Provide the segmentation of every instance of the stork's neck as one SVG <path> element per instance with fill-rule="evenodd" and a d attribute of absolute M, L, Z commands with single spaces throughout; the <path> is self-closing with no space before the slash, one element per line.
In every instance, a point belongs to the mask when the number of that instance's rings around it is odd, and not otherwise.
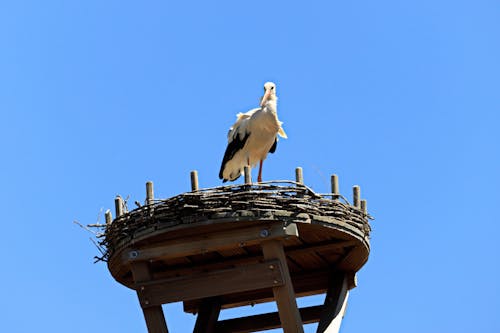
<path fill-rule="evenodd" d="M 274 114 L 277 114 L 277 97 L 272 97 L 266 102 L 263 108 L 265 110 Z"/>

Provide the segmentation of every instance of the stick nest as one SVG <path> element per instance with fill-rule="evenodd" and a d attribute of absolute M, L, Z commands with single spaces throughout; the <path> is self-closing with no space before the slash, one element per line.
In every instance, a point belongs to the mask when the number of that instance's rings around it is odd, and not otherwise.
<path fill-rule="evenodd" d="M 103 256 L 95 258 L 105 261 L 116 251 L 134 239 L 147 233 L 184 224 L 189 224 L 213 220 L 225 219 L 229 221 L 250 220 L 254 219 L 263 220 L 280 220 L 290 223 L 296 222 L 309 223 L 313 220 L 328 222 L 333 219 L 341 221 L 355 228 L 363 237 L 368 237 L 371 230 L 368 220 L 373 219 L 358 208 L 353 206 L 341 195 L 325 194 L 317 194 L 307 187 L 301 184 L 289 181 L 274 181 L 250 185 L 234 185 L 211 188 L 181 194 L 168 199 L 155 200 L 152 204 L 142 206 L 118 217 L 110 224 L 94 226 L 100 228 L 101 232 L 98 236 L 98 245 Z"/>

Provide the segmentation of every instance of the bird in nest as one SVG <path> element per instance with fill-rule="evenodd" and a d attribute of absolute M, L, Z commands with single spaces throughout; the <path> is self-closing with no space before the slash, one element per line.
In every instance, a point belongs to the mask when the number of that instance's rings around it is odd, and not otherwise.
<path fill-rule="evenodd" d="M 276 85 L 272 82 L 268 82 L 264 84 L 264 94 L 261 99 L 260 106 L 245 113 L 237 113 L 237 120 L 230 129 L 228 135 L 228 144 L 224 154 L 219 174 L 219 178 L 224 182 L 228 181 L 233 181 L 239 178 L 244 170 L 244 166 L 254 167 L 259 162 L 258 182 L 262 182 L 262 170 L 263 162 L 266 158 L 268 153 L 274 153 L 277 147 L 278 137 L 288 138 L 282 127 L 282 122 L 278 120 L 277 109 L 277 104 Z"/>

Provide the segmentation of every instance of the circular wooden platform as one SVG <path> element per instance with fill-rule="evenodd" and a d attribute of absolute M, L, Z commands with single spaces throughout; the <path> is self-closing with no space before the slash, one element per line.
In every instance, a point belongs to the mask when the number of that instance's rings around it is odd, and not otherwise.
<path fill-rule="evenodd" d="M 136 289 L 131 268 L 134 262 L 149 261 L 154 280 L 202 276 L 207 280 L 211 272 L 263 262 L 261 242 L 273 239 L 279 239 L 283 244 L 292 281 L 297 297 L 325 292 L 328 285 L 328 272 L 338 270 L 355 274 L 368 259 L 370 249 L 368 216 L 360 208 L 351 206 L 341 198 L 319 195 L 305 186 L 291 182 L 251 185 L 240 185 L 226 186 L 186 193 L 164 200 L 157 200 L 152 204 L 138 208 L 117 218 L 107 226 L 103 243 L 107 250 L 106 258 L 110 272 L 117 281 L 130 288 Z M 268 287 L 260 290 L 225 292 L 222 303 L 224 308 L 264 302 L 272 299 L 272 294 Z M 198 308 L 197 300 L 189 297 L 184 299 L 172 297 L 172 301 L 184 300 L 185 311 L 196 312 Z"/>

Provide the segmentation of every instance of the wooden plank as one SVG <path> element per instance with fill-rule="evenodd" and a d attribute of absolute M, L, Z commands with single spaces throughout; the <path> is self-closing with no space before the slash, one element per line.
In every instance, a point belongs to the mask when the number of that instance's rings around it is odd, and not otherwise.
<path fill-rule="evenodd" d="M 239 318 L 229 319 L 217 322 L 216 332 L 221 333 L 246 333 L 280 328 L 281 326 L 280 320 L 278 312 L 269 313 Z M 319 305 L 299 309 L 304 324 L 308 324 L 318 322 L 323 306 Z"/>
<path fill-rule="evenodd" d="M 201 304 L 199 309 L 198 314 L 193 333 L 213 333 L 217 332 L 216 327 L 217 321 L 220 313 L 221 307 L 220 297 L 212 297 L 203 300 Z"/>
<path fill-rule="evenodd" d="M 136 284 L 136 290 L 140 292 L 141 306 L 146 307 L 159 305 L 174 302 L 198 299 L 265 288 L 269 288 L 282 285 L 284 281 L 282 265 L 279 260 L 268 260 L 261 263 L 236 267 L 231 269 L 227 269 L 172 278 Z"/>
<path fill-rule="evenodd" d="M 288 270 L 287 261 L 282 243 L 277 240 L 269 240 L 261 243 L 264 257 L 267 260 L 277 259 L 281 264 L 283 271 L 284 284 L 273 288 L 273 292 L 278 308 L 279 316 L 284 333 L 303 333 L 303 326 L 300 314 L 298 310 L 291 278 Z"/>
<path fill-rule="evenodd" d="M 135 249 L 131 248 L 123 252 L 122 259 L 125 262 L 159 260 L 166 260 L 173 258 L 198 254 L 227 249 L 259 243 L 263 240 L 284 238 L 290 236 L 297 236 L 298 232 L 295 224 L 291 224 L 286 227 L 284 227 L 282 222 L 274 223 L 259 224 L 251 227 L 234 229 L 206 234 L 196 234 L 189 238 L 169 241 L 162 244 L 151 247 Z"/>
<path fill-rule="evenodd" d="M 323 310 L 321 314 L 321 318 L 317 329 L 317 333 L 322 333 L 326 332 L 331 333 L 337 333 L 340 328 L 341 321 L 343 317 L 348 296 L 348 275 L 343 272 L 335 272 L 331 277 L 328 290 L 325 299 Z"/>
<path fill-rule="evenodd" d="M 326 293 L 328 287 L 329 277 L 329 271 L 324 270 L 295 274 L 291 275 L 293 285 L 296 296 L 300 297 Z M 253 304 L 269 302 L 274 301 L 274 296 L 272 290 L 268 289 L 260 289 L 251 291 L 225 295 L 222 298 L 222 308 L 224 309 L 231 308 Z M 184 311 L 190 313 L 196 313 L 201 300 L 185 301 L 184 304 Z"/>
<path fill-rule="evenodd" d="M 170 270 L 157 273 L 154 275 L 155 279 L 160 279 L 174 276 L 192 274 L 215 269 L 219 269 L 232 267 L 243 264 L 255 263 L 263 259 L 261 249 L 259 253 L 246 256 L 241 256 L 234 258 L 221 259 L 213 262 L 199 263 L 193 267 L 191 265 L 184 267 L 174 267 Z M 311 245 L 305 245 L 295 246 L 285 249 L 287 257 L 292 257 L 297 254 L 301 254 L 311 252 L 317 252 L 322 253 L 326 251 L 331 251 L 331 253 L 327 252 L 327 254 L 343 254 L 343 247 L 349 247 L 357 243 L 356 241 L 348 240 L 346 241 L 332 241 Z M 249 252 L 244 248 L 239 248 L 244 252 Z M 223 250 L 222 255 L 227 254 Z M 229 251 L 237 251 L 236 249 L 234 250 L 226 250 Z"/>
<path fill-rule="evenodd" d="M 161 305 L 153 306 L 154 307 L 143 308 L 143 313 L 149 333 L 168 333 L 168 330 L 164 314 Z M 132 272 L 135 283 L 140 283 L 150 281 L 152 276 L 150 268 L 148 262 L 136 262 L 132 264 Z M 144 301 L 139 292 L 137 292 L 141 305 Z"/>

